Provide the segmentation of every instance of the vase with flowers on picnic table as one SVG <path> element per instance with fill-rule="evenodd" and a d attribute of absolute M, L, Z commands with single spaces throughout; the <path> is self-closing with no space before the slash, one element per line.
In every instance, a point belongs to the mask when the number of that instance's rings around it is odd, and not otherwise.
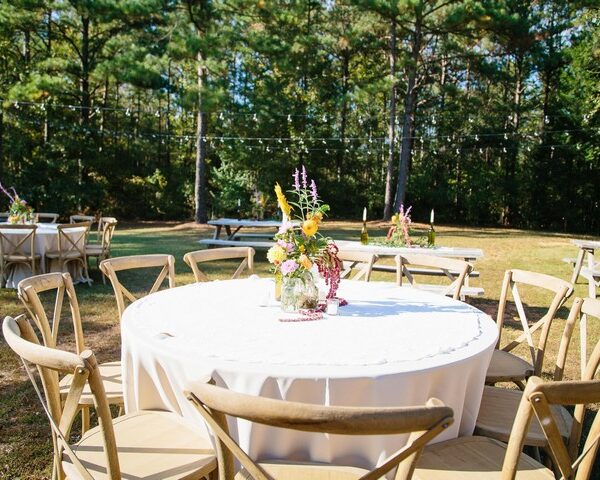
<path fill-rule="evenodd" d="M 272 270 L 276 277 L 281 278 L 281 309 L 286 312 L 316 309 L 319 301 L 318 292 L 312 270 L 314 265 L 329 287 L 327 298 L 334 298 L 340 281 L 341 263 L 337 256 L 338 249 L 333 240 L 322 235 L 319 230 L 323 218 L 329 210 L 329 206 L 320 200 L 315 179 L 309 180 L 304 165 L 301 170 L 296 169 L 293 175 L 293 188 L 284 193 L 279 184 L 274 187 L 279 207 L 283 215 L 283 220 L 278 232 L 275 236 L 276 244 L 267 251 L 267 259 L 272 265 Z M 293 224 L 297 220 L 297 227 Z"/>
<path fill-rule="evenodd" d="M 14 187 L 9 187 L 12 193 L 0 184 L 0 190 L 7 196 L 10 201 L 8 212 L 9 214 L 8 219 L 8 223 L 13 224 L 24 224 L 33 223 L 34 217 L 34 210 L 24 199 L 19 196 Z"/>

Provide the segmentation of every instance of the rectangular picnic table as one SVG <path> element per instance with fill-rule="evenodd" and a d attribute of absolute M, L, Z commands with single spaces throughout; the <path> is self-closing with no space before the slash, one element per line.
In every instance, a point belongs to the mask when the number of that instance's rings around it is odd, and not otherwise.
<path fill-rule="evenodd" d="M 570 242 L 579 248 L 578 254 L 574 262 L 574 270 L 571 278 L 571 282 L 574 286 L 580 274 L 585 277 L 588 281 L 589 290 L 588 295 L 592 298 L 596 298 L 596 287 L 600 280 L 600 265 L 596 263 L 594 256 L 596 248 L 600 250 L 600 241 L 587 240 L 583 239 L 575 239 Z M 587 255 L 587 267 L 583 266 L 586 255 Z M 572 262 L 572 259 L 563 259 L 566 261 Z"/>
<path fill-rule="evenodd" d="M 221 218 L 212 220 L 207 223 L 215 227 L 213 237 L 208 239 L 202 239 L 198 242 L 209 247 L 214 246 L 247 246 L 255 248 L 270 248 L 274 243 L 273 238 L 281 224 L 281 221 L 271 220 Z M 248 233 L 240 230 L 245 228 L 252 229 L 263 229 L 263 232 L 254 232 Z M 249 239 L 245 241 L 241 239 Z"/>
<path fill-rule="evenodd" d="M 400 254 L 420 254 L 462 259 L 471 263 L 484 256 L 483 250 L 476 248 L 446 247 L 422 248 L 424 247 L 396 247 L 370 244 L 364 245 L 357 241 L 336 240 L 336 244 L 340 249 L 373 253 L 379 257 L 394 257 Z M 471 287 L 469 284 L 469 277 L 479 277 L 479 272 L 473 271 L 465 280 L 463 291 L 467 296 L 479 296 L 484 294 L 483 288 L 479 287 Z M 395 266 L 387 265 L 379 265 L 375 264 L 372 270 L 381 271 L 395 272 Z M 412 274 L 432 275 L 436 275 L 439 273 L 428 269 L 411 269 Z"/>

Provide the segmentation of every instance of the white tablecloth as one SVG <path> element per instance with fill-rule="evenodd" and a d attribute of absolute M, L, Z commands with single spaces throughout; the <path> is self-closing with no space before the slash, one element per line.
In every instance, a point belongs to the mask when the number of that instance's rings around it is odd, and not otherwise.
<path fill-rule="evenodd" d="M 46 252 L 58 250 L 58 235 L 57 224 L 39 223 L 37 226 L 35 244 L 35 253 L 41 255 L 41 265 L 38 263 L 36 274 L 47 273 L 45 268 L 46 264 L 45 257 Z M 11 271 L 7 279 L 6 288 L 17 288 L 18 283 L 23 279 L 32 275 L 30 267 L 19 264 L 11 268 Z M 72 261 L 67 264 L 68 270 L 75 284 L 86 280 L 83 276 L 83 270 L 80 263 L 76 261 Z M 49 271 L 60 271 L 58 261 L 54 260 L 50 262 Z M 23 235 L 20 233 L 16 233 L 16 231 L 4 230 L 3 233 L 7 233 L 11 235 Z M 29 249 L 25 248 L 26 252 L 29 253 Z M 1 231 L 2 224 L 0 224 Z"/>
<path fill-rule="evenodd" d="M 135 302 L 126 309 L 122 321 L 122 356 L 126 411 L 159 408 L 181 413 L 204 431 L 202 420 L 182 394 L 185 389 L 210 375 L 220 384 L 244 393 L 318 404 L 362 406 L 403 406 L 424 404 L 429 397 L 439 398 L 454 409 L 455 424 L 436 440 L 471 434 L 478 412 L 486 372 L 497 337 L 497 327 L 490 317 L 466 304 L 429 293 L 388 283 L 343 281 L 339 293 L 350 305 L 340 308 L 340 316 L 309 322 L 285 323 L 278 320 L 284 316 L 277 306 L 265 306 L 274 283 L 269 280 L 251 278 L 189 285 L 156 293 Z M 302 460 L 350 462 L 370 468 L 403 444 L 404 438 L 331 436 L 276 430 L 239 421 L 236 432 L 242 446 L 255 458 L 287 457 Z"/>

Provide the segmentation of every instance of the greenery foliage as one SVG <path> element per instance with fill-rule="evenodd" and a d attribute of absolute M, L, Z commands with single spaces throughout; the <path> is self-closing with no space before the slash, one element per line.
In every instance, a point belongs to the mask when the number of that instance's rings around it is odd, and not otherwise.
<path fill-rule="evenodd" d="M 388 185 L 395 205 L 412 205 L 415 220 L 424 220 L 433 207 L 440 221 L 506 225 L 599 233 L 600 137 L 600 16 L 596 2 L 557 0 L 463 0 L 57 0 L 16 0 L 0 2 L 0 180 L 17 189 L 39 211 L 100 211 L 130 218 L 192 218 L 200 194 L 209 216 L 251 213 L 254 192 L 269 192 L 276 181 L 287 185 L 294 167 L 304 164 L 318 179 L 336 215 L 357 218 L 365 204 L 373 216 L 382 216 Z M 275 198 L 271 196 L 266 211 L 275 212 Z"/>

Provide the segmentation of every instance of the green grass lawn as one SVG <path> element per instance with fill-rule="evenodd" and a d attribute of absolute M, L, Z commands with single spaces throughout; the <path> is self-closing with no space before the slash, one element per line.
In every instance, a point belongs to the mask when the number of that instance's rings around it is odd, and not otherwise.
<path fill-rule="evenodd" d="M 438 245 L 481 248 L 486 255 L 475 264 L 482 277 L 472 281 L 472 285 L 481 285 L 485 290 L 485 296 L 468 302 L 487 312 L 494 318 L 504 270 L 511 268 L 526 269 L 549 274 L 567 280 L 571 279 L 571 267 L 560 260 L 564 257 L 574 257 L 578 250 L 570 244 L 571 235 L 488 228 L 440 227 L 436 228 Z M 19 361 L 9 349 L 3 339 L 0 339 L 0 478 L 18 478 L 37 479 L 50 477 L 51 455 L 52 448 L 47 421 Z M 170 253 L 176 257 L 176 282 L 181 285 L 194 281 L 191 272 L 181 258 L 186 252 L 198 249 L 197 239 L 212 235 L 212 228 L 190 224 L 158 223 L 141 223 L 133 225 L 119 225 L 114 239 L 113 256 L 153 253 Z M 93 263 L 91 274 L 95 284 L 91 287 L 80 285 L 76 287 L 82 315 L 87 346 L 95 351 L 101 361 L 118 357 L 120 350 L 118 316 L 111 285 L 103 285 L 100 274 Z M 566 316 L 572 303 L 572 299 L 559 311 L 559 319 L 553 324 L 546 357 L 545 374 L 551 373 Z M 328 222 L 324 224 L 325 233 L 339 239 L 358 239 L 361 224 L 348 222 Z M 14 290 L 1 289 L 0 294 L 0 316 L 22 314 L 24 310 L 17 298 Z M 523 300 L 533 314 L 541 312 L 549 297 L 533 291 L 524 290 Z M 575 378 L 578 370 L 578 347 L 570 350 L 567 378 Z M 269 275 L 265 252 L 258 250 L 256 257 L 256 274 Z M 226 263 L 218 263 L 206 270 L 207 275 L 217 278 L 227 277 Z M 386 228 L 384 224 L 371 223 L 369 229 L 370 236 L 385 236 Z M 589 344 L 596 343 L 600 338 L 600 325 L 591 321 Z M 67 345 L 71 344 L 73 338 L 66 322 L 62 322 L 61 335 Z M 392 281 L 394 276 L 376 271 L 371 279 Z M 588 287 L 582 283 L 576 285 L 575 296 L 586 296 Z M 131 278 L 135 289 L 141 288 L 144 278 L 138 275 Z"/>

